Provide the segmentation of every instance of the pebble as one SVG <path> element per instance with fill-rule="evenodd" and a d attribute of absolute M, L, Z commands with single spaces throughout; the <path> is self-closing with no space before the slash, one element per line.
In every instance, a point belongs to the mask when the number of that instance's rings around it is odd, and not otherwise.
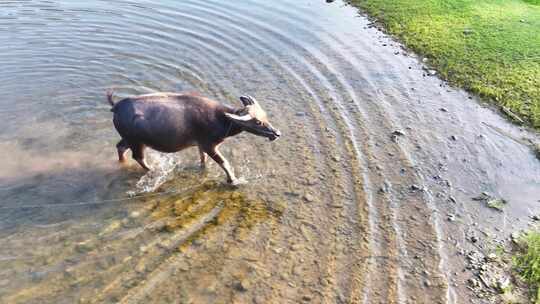
<path fill-rule="evenodd" d="M 140 217 L 141 213 L 138 211 L 134 211 L 130 213 L 130 217 L 132 218 L 136 218 Z"/>
<path fill-rule="evenodd" d="M 497 281 L 497 287 L 500 293 L 504 293 L 508 288 L 510 285 L 510 278 L 506 276 L 507 277 L 499 278 Z"/>
<path fill-rule="evenodd" d="M 486 258 L 487 261 L 495 261 L 497 259 L 497 255 L 495 253 L 491 253 L 487 255 Z"/>
<path fill-rule="evenodd" d="M 422 189 L 418 186 L 419 185 L 414 184 L 410 186 L 410 189 L 414 191 L 417 191 Z"/>
<path fill-rule="evenodd" d="M 388 181 L 384 181 L 383 185 L 380 187 L 379 192 L 382 193 L 388 193 L 388 192 L 390 188 L 390 183 Z"/>
<path fill-rule="evenodd" d="M 399 136 L 403 136 L 406 134 L 402 131 L 400 130 L 396 130 L 392 132 L 392 135 Z"/>
<path fill-rule="evenodd" d="M 307 295 L 303 295 L 305 296 L 302 296 L 302 300 L 307 302 L 311 301 L 312 297 L 311 299 L 311 296 Z"/>
<path fill-rule="evenodd" d="M 306 193 L 303 198 L 306 202 L 313 202 L 315 200 L 314 196 L 308 193 Z"/>
<path fill-rule="evenodd" d="M 472 287 L 478 287 L 480 286 L 480 282 L 475 278 L 470 278 L 468 281 L 469 285 Z"/>
<path fill-rule="evenodd" d="M 243 280 L 238 281 L 234 284 L 234 288 L 238 291 L 243 292 L 247 291 L 251 285 L 249 281 L 247 279 L 243 279 Z"/>

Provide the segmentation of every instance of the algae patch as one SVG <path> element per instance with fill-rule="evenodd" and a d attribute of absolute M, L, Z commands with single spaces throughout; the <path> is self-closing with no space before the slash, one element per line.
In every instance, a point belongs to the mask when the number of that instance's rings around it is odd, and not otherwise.
<path fill-rule="evenodd" d="M 154 221 L 165 220 L 164 231 L 171 232 L 189 226 L 198 221 L 203 216 L 221 204 L 224 205 L 222 209 L 213 220 L 211 224 L 216 225 L 220 225 L 235 218 L 241 228 L 249 228 L 258 223 L 268 219 L 276 212 L 271 208 L 262 200 L 251 198 L 239 189 L 234 189 L 214 182 L 210 182 L 200 186 L 190 192 L 179 197 L 174 197 L 158 202 L 152 211 L 151 216 Z"/>

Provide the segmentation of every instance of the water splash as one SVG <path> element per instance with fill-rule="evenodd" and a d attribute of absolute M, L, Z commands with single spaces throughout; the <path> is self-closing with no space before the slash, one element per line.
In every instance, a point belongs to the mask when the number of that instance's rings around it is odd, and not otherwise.
<path fill-rule="evenodd" d="M 137 182 L 134 190 L 126 192 L 131 196 L 155 191 L 158 188 L 173 177 L 172 173 L 180 161 L 174 154 L 169 154 L 161 153 L 152 150 L 148 150 L 147 157 L 149 157 L 149 163 L 152 168 L 152 170 L 143 175 Z"/>

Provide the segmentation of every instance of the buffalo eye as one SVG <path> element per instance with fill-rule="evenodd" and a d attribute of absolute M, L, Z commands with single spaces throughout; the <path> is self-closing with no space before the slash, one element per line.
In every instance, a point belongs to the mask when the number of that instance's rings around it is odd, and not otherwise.
<path fill-rule="evenodd" d="M 262 125 L 262 122 L 260 120 L 256 120 L 255 123 L 258 125 Z"/>

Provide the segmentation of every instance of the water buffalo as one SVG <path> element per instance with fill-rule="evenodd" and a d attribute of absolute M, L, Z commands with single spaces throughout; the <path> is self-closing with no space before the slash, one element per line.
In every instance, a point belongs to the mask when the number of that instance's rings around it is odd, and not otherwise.
<path fill-rule="evenodd" d="M 173 153 L 192 146 L 198 146 L 200 155 L 201 164 L 203 168 L 208 155 L 221 166 L 227 176 L 227 182 L 233 184 L 239 183 L 229 163 L 218 150 L 219 145 L 228 137 L 236 135 L 244 131 L 267 138 L 272 142 L 282 134 L 270 124 L 265 112 L 253 97 L 245 96 L 240 97 L 243 107 L 231 107 L 194 93 L 156 93 L 129 97 L 116 102 L 113 101 L 113 93 L 109 90 L 107 98 L 112 107 L 114 126 L 122 138 L 116 145 L 120 162 L 124 162 L 126 150 L 131 149 L 133 158 L 146 170 L 152 170 L 145 160 L 144 151 L 145 147 L 150 147 L 160 152 Z"/>

